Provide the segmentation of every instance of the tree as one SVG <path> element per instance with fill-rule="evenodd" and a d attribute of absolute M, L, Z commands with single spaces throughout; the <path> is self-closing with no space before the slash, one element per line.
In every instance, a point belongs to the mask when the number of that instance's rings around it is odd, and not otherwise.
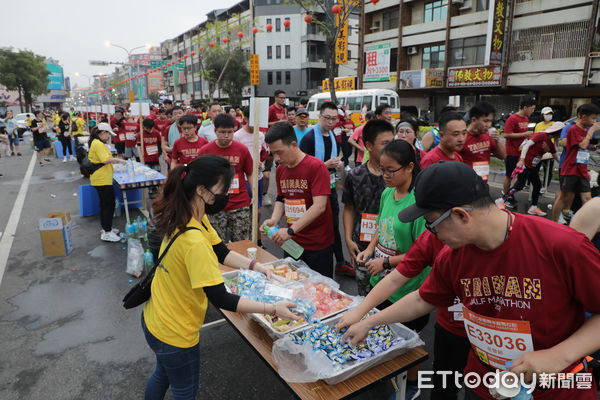
<path fill-rule="evenodd" d="M 325 36 L 326 46 L 326 55 L 325 60 L 331 101 L 337 104 L 334 81 L 339 67 L 336 63 L 336 41 L 342 30 L 341 28 L 348 22 L 349 16 L 357 10 L 360 4 L 364 4 L 364 1 L 354 0 L 341 0 L 337 1 L 329 0 L 287 0 L 290 2 L 298 5 L 308 14 L 313 15 L 317 14 L 310 23 L 316 24 L 321 33 Z M 332 9 L 334 6 L 338 6 L 339 13 L 335 15 Z"/>
<path fill-rule="evenodd" d="M 24 112 L 23 103 L 24 99 L 27 111 L 31 110 L 31 106 L 33 101 L 33 97 L 47 93 L 49 91 L 47 88 L 49 80 L 48 78 L 49 72 L 46 68 L 45 58 L 30 51 L 25 51 L 21 50 L 17 52 L 10 48 L 0 48 L 0 84 L 4 85 L 8 90 L 18 90 L 21 112 Z"/>

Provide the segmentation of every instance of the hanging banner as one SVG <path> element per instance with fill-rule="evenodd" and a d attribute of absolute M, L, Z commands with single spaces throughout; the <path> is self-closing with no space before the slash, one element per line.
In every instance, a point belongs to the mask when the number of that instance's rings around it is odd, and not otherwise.
<path fill-rule="evenodd" d="M 346 18 L 342 25 L 342 18 L 348 14 L 348 6 L 344 4 L 344 8 L 343 12 L 336 14 L 336 25 L 339 29 L 338 34 L 336 41 L 335 48 L 335 64 L 347 64 L 348 60 L 348 18 Z"/>
<path fill-rule="evenodd" d="M 457 67 L 448 69 L 448 87 L 476 87 L 497 86 L 501 86 L 502 70 L 501 66 L 476 66 L 474 67 Z"/>
<path fill-rule="evenodd" d="M 390 63 L 391 45 L 387 43 L 385 44 L 373 45 L 369 47 L 365 54 L 366 68 L 363 80 L 365 82 L 390 81 Z"/>
<path fill-rule="evenodd" d="M 488 27 L 486 45 L 486 62 L 490 65 L 501 65 L 504 46 L 507 12 L 507 0 L 490 0 L 488 15 Z"/>
<path fill-rule="evenodd" d="M 341 91 L 356 90 L 356 77 L 343 77 L 341 78 L 334 78 L 334 83 L 335 91 Z M 322 82 L 322 92 L 329 92 L 329 80 L 325 78 Z"/>
<path fill-rule="evenodd" d="M 258 85 L 260 84 L 259 63 L 259 58 L 258 54 L 250 54 L 250 84 L 253 85 Z"/>

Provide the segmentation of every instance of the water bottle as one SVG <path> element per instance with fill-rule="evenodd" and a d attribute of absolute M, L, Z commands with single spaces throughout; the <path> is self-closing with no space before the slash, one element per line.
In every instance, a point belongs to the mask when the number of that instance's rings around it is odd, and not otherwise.
<path fill-rule="evenodd" d="M 298 259 L 302 254 L 305 249 L 292 239 L 287 239 L 280 247 L 287 253 L 295 259 Z M 265 226 L 264 229 L 265 234 L 271 239 L 280 228 L 275 226 L 276 227 L 271 227 Z"/>
<path fill-rule="evenodd" d="M 132 158 L 127 161 L 127 171 L 129 180 L 132 181 L 135 179 L 135 169 Z"/>
<path fill-rule="evenodd" d="M 141 222 L 141 236 L 146 242 L 148 241 L 147 232 L 147 220 L 145 217 Z"/>
<path fill-rule="evenodd" d="M 148 273 L 154 266 L 154 259 L 153 255 L 149 249 L 146 249 L 145 253 L 144 254 L 144 268 L 146 273 Z"/>

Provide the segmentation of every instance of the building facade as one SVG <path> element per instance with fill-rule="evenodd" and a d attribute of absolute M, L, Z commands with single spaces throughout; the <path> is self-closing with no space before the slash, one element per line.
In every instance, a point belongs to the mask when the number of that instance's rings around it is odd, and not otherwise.
<path fill-rule="evenodd" d="M 363 88 L 382 87 L 398 90 L 402 105 L 420 113 L 425 110 L 438 111 L 451 100 L 466 110 L 478 100 L 488 101 L 496 106 L 498 113 L 509 113 L 517 110 L 520 97 L 524 95 L 536 96 L 539 104 L 552 106 L 558 118 L 565 119 L 573 115 L 579 105 L 600 100 L 600 61 L 594 52 L 598 47 L 598 2 L 590 0 L 437 0 L 382 0 L 375 5 L 366 4 L 361 24 L 365 33 L 363 46 L 365 61 L 361 81 Z M 374 50 L 383 45 L 390 47 L 389 80 L 371 81 L 370 69 L 379 62 Z"/>

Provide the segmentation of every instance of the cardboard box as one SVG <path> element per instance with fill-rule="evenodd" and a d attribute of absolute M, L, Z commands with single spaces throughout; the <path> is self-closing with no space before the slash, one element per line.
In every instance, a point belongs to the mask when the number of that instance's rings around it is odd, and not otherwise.
<path fill-rule="evenodd" d="M 72 252 L 73 248 L 72 233 L 73 224 L 69 211 L 64 211 L 62 212 L 57 212 L 49 213 L 47 218 L 43 218 L 39 220 L 39 227 L 41 238 L 43 251 L 45 256 L 66 256 Z"/>

